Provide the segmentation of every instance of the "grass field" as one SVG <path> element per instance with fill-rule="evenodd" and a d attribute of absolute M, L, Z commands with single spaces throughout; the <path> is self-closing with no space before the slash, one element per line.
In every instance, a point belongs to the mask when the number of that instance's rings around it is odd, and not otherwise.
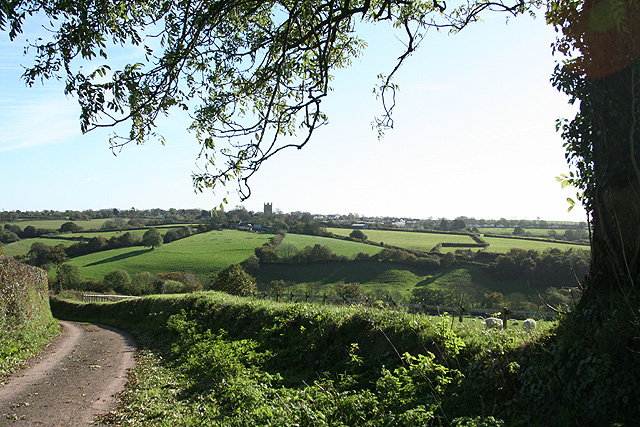
<path fill-rule="evenodd" d="M 432 233 L 379 230 L 364 230 L 364 233 L 368 236 L 369 240 L 377 242 L 381 241 L 389 245 L 401 247 L 412 250 L 429 251 L 433 249 L 437 243 L 476 243 L 468 236 Z M 562 250 L 566 250 L 570 248 L 588 250 L 589 246 L 567 244 L 544 241 L 538 241 L 510 238 L 488 237 L 483 238 L 490 245 L 486 250 L 487 252 L 500 253 L 505 253 L 514 248 L 543 251 L 550 248 L 557 248 Z M 332 228 L 327 230 L 339 235 L 348 235 L 353 230 L 347 229 L 342 229 Z M 459 248 L 453 247 L 443 247 L 440 252 L 454 251 Z"/>
<path fill-rule="evenodd" d="M 25 255 L 29 252 L 32 244 L 36 242 L 41 242 L 49 246 L 56 246 L 60 244 L 67 246 L 69 246 L 75 242 L 67 239 L 49 238 L 33 238 L 31 239 L 23 239 L 19 241 L 4 245 L 3 248 L 4 254 L 8 256 Z"/>
<path fill-rule="evenodd" d="M 361 252 L 371 255 L 378 253 L 383 248 L 356 242 L 342 240 L 338 239 L 314 236 L 294 234 L 288 233 L 282 243 L 293 244 L 299 250 L 300 250 L 307 246 L 313 246 L 317 244 L 323 245 L 329 247 L 334 253 L 351 257 Z"/>
<path fill-rule="evenodd" d="M 6 256 L 24 255 L 28 252 L 31 246 L 35 242 L 41 242 L 51 246 L 62 244 L 68 247 L 73 244 L 78 242 L 78 237 L 86 241 L 94 237 L 101 236 L 107 239 L 120 236 L 127 232 L 139 235 L 141 239 L 147 229 L 138 230 L 108 231 L 82 231 L 75 233 L 65 233 L 57 235 L 55 238 L 41 238 L 23 239 L 17 242 L 11 243 L 4 246 L 4 252 Z M 163 235 L 172 228 L 180 228 L 181 226 L 172 225 L 174 226 L 166 226 L 158 227 L 158 231 Z"/>
<path fill-rule="evenodd" d="M 105 274 L 118 269 L 123 269 L 132 274 L 145 271 L 156 273 L 190 270 L 201 278 L 209 277 L 212 272 L 218 271 L 232 263 L 239 263 L 254 253 L 255 248 L 267 242 L 274 235 L 241 232 L 233 230 L 223 230 L 210 232 L 196 235 L 163 245 L 153 251 L 147 248 L 137 247 L 118 249 L 90 254 L 72 259 L 70 263 L 79 267 L 84 279 L 101 280 Z"/>
<path fill-rule="evenodd" d="M 257 279 L 260 283 L 267 284 L 274 280 L 283 280 L 294 283 L 295 286 L 286 288 L 286 292 L 320 294 L 328 293 L 333 286 L 339 282 L 351 283 L 356 282 L 362 284 L 367 294 L 377 289 L 399 294 L 404 298 L 409 298 L 414 288 L 424 286 L 436 287 L 461 286 L 480 286 L 487 292 L 500 292 L 507 296 L 515 292 L 521 293 L 530 297 L 535 296 L 535 290 L 530 289 L 523 280 L 509 281 L 499 281 L 491 280 L 485 273 L 482 266 L 466 265 L 462 267 L 453 267 L 430 273 L 396 264 L 377 262 L 342 262 L 338 263 L 307 265 L 297 265 L 269 264 L 261 266 Z"/>
<path fill-rule="evenodd" d="M 69 220 L 28 220 L 24 221 L 11 222 L 8 224 L 14 224 L 23 229 L 28 226 L 45 229 L 58 230 L 63 223 L 70 222 Z M 105 222 L 112 219 L 111 217 L 106 219 L 94 219 L 87 221 L 72 221 L 85 230 L 99 230 Z"/>
<path fill-rule="evenodd" d="M 589 246 L 581 245 L 576 245 L 550 242 L 508 238 L 490 237 L 483 237 L 490 245 L 486 250 L 487 252 L 500 253 L 505 253 L 514 248 L 529 250 L 536 250 L 541 252 L 547 249 L 556 248 L 565 251 L 571 248 L 581 250 L 590 250 Z"/>
<path fill-rule="evenodd" d="M 431 251 L 438 243 L 454 243 L 471 244 L 476 243 L 471 237 L 464 235 L 413 232 L 403 231 L 373 230 L 363 230 L 370 241 L 377 242 L 383 242 L 387 245 L 395 246 L 413 250 L 417 250 L 427 252 Z M 337 235 L 348 236 L 353 230 L 349 229 L 333 228 L 327 230 Z M 442 248 L 441 252 L 455 251 L 457 247 Z"/>
<path fill-rule="evenodd" d="M 368 293 L 376 289 L 384 289 L 390 292 L 397 291 L 406 297 L 416 285 L 424 281 L 427 277 L 424 273 L 417 270 L 395 264 L 374 262 L 339 262 L 325 264 L 303 265 L 269 264 L 261 266 L 257 279 L 261 283 L 268 283 L 273 280 L 284 280 L 288 282 L 294 282 L 296 286 L 286 290 L 296 292 L 309 292 L 315 294 L 323 294 L 329 292 L 331 286 L 339 282 L 351 283 L 356 282 L 361 283 Z"/>
<path fill-rule="evenodd" d="M 558 228 L 556 229 L 541 229 L 525 228 L 525 231 L 535 237 L 549 237 L 549 232 L 554 231 L 559 235 L 561 235 L 565 233 L 567 229 Z M 505 235 L 513 236 L 514 227 L 499 228 L 495 227 L 488 227 L 486 228 L 479 228 L 478 231 L 483 234 L 486 233 L 488 234 Z"/>

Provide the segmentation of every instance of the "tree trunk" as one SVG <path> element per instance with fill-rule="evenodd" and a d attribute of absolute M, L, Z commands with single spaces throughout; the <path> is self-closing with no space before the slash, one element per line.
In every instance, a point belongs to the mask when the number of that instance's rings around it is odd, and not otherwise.
<path fill-rule="evenodd" d="M 585 281 L 585 292 L 581 305 L 581 309 L 597 308 L 605 312 L 623 309 L 632 317 L 638 312 L 640 235 L 640 146 L 638 124 L 639 119 L 640 89 L 638 84 L 640 73 L 640 10 L 637 3 L 623 0 L 618 5 L 623 9 L 613 10 L 613 3 L 599 0 L 585 0 L 579 19 L 575 24 L 579 49 L 583 56 L 579 66 L 585 78 L 581 94 L 580 113 L 588 125 L 581 134 L 582 144 L 590 153 L 590 158 L 584 160 L 592 162 L 592 174 L 585 194 L 590 205 L 592 218 L 592 259 L 590 272 Z"/>
<path fill-rule="evenodd" d="M 598 321 L 609 318 L 615 313 L 620 314 L 616 318 L 629 326 L 636 325 L 629 332 L 640 328 L 638 317 L 640 305 L 640 172 L 638 168 L 640 149 L 637 127 L 638 83 L 639 66 L 637 59 L 634 63 L 615 73 L 597 77 L 587 82 L 591 96 L 587 97 L 581 104 L 581 113 L 591 122 L 591 135 L 593 170 L 592 187 L 586 193 L 592 207 L 592 255 L 590 271 L 585 281 L 585 292 L 578 309 L 595 316 Z"/>

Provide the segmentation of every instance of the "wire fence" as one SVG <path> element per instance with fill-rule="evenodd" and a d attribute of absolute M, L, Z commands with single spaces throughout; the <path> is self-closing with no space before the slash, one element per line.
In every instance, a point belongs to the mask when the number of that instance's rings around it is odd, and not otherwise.
<path fill-rule="evenodd" d="M 386 300 L 379 300 L 342 297 L 324 294 L 324 295 L 281 293 L 272 294 L 264 293 L 259 293 L 254 296 L 260 299 L 273 299 L 280 302 L 318 302 L 324 304 L 362 304 L 372 306 L 382 306 L 391 309 L 403 309 L 415 313 L 420 313 L 432 315 L 442 315 L 446 314 L 460 317 L 467 316 L 484 318 L 499 315 L 506 319 L 507 315 L 511 319 L 525 319 L 530 318 L 542 320 L 551 320 L 555 318 L 557 313 L 552 312 L 534 311 L 512 310 L 505 308 L 501 309 L 476 307 L 472 308 L 442 305 L 432 305 L 421 303 L 403 303 L 397 302 L 392 299 Z M 82 302 L 86 303 L 107 302 L 115 302 L 127 299 L 139 299 L 139 296 L 121 295 L 108 295 L 82 294 Z"/>
<path fill-rule="evenodd" d="M 542 320 L 553 320 L 558 314 L 554 312 L 532 311 L 503 309 L 489 308 L 469 308 L 456 306 L 438 305 L 432 305 L 421 303 L 403 303 L 397 302 L 392 299 L 386 300 L 376 300 L 367 298 L 363 299 L 334 296 L 325 294 L 321 295 L 282 293 L 271 294 L 265 293 L 260 293 L 255 296 L 261 299 L 265 299 L 269 298 L 284 302 L 319 302 L 323 304 L 363 304 L 373 306 L 382 305 L 391 309 L 402 308 L 414 313 L 421 313 L 433 315 L 439 315 L 448 314 L 453 316 L 490 317 L 494 316 L 498 314 L 504 315 L 506 310 L 507 315 L 513 319 L 525 319 L 530 318 Z"/>

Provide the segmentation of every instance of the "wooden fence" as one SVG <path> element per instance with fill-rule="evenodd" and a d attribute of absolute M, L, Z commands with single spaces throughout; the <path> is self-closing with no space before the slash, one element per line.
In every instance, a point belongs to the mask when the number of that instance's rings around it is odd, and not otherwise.
<path fill-rule="evenodd" d="M 82 302 L 113 302 L 119 301 L 125 299 L 137 299 L 142 298 L 138 296 L 118 295 L 100 295 L 82 294 Z"/>

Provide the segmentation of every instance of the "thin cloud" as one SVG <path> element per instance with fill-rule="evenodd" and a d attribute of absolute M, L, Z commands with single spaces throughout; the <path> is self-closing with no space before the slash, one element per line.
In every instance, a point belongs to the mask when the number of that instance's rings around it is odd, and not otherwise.
<path fill-rule="evenodd" d="M 67 142 L 81 134 L 76 113 L 70 102 L 45 98 L 40 100 L 31 99 L 18 102 L 0 104 L 0 152 L 4 152 Z"/>

